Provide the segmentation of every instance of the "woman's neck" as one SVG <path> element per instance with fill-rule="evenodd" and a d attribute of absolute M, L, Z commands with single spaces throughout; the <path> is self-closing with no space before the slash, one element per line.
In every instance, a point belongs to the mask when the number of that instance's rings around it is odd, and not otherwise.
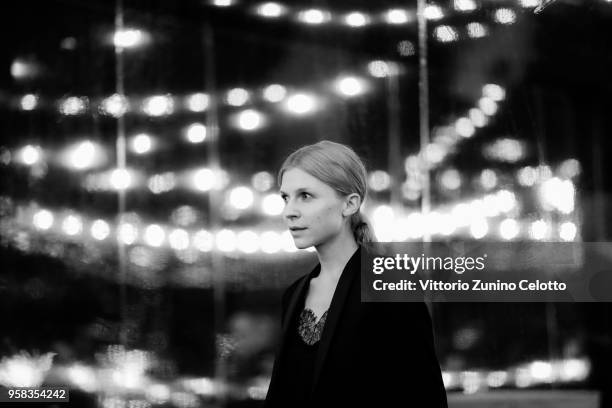
<path fill-rule="evenodd" d="M 350 235 L 345 234 L 341 234 L 334 239 L 316 247 L 319 260 L 321 267 L 321 271 L 319 276 L 326 280 L 328 279 L 337 281 L 349 260 L 358 248 L 358 245 L 350 231 Z"/>

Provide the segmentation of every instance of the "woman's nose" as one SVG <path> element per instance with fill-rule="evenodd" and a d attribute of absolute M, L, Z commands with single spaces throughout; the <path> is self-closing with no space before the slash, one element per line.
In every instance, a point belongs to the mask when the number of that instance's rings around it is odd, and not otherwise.
<path fill-rule="evenodd" d="M 285 205 L 284 209 L 282 214 L 284 218 L 288 220 L 292 220 L 298 217 L 299 213 L 295 205 L 289 200 Z"/>

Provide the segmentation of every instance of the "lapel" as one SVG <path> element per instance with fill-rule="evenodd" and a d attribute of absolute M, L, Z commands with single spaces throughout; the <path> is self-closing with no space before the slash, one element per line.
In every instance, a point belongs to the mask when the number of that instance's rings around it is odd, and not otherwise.
<path fill-rule="evenodd" d="M 342 273 L 335 290 L 323 330 L 316 358 L 311 392 L 313 393 L 319 378 L 339 319 L 346 302 L 347 297 L 352 283 L 355 279 L 359 279 L 360 272 L 361 256 L 361 246 L 356 251 L 348 261 Z"/>
<path fill-rule="evenodd" d="M 312 387 L 313 392 L 321 373 L 321 372 L 337 323 L 345 304 L 352 282 L 356 279 L 360 279 L 361 247 L 359 247 L 349 260 L 342 273 L 335 290 L 323 330 L 321 337 L 314 368 Z M 285 351 L 286 340 L 290 334 L 289 330 L 300 299 L 308 289 L 307 283 L 309 283 L 311 278 L 318 276 L 320 272 L 320 264 L 317 264 L 311 272 L 303 277 L 298 283 L 290 298 L 282 325 L 282 334 L 279 348 L 279 352 L 276 358 L 275 365 L 279 364 L 278 360 L 282 359 Z M 273 389 L 272 384 L 276 382 L 276 376 L 279 370 L 274 369 L 269 389 Z"/>

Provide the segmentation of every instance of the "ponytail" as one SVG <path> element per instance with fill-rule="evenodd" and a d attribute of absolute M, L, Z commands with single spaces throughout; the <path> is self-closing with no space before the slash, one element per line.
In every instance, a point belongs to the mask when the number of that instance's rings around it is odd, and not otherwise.
<path fill-rule="evenodd" d="M 351 216 L 351 228 L 354 237 L 357 244 L 361 246 L 365 244 L 375 242 L 375 237 L 371 230 L 371 229 L 365 218 L 360 210 Z"/>

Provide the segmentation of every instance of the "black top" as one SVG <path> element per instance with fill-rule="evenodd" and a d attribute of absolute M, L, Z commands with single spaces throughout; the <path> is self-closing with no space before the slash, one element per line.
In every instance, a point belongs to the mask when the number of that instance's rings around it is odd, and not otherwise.
<path fill-rule="evenodd" d="M 296 324 L 302 311 L 310 280 L 320 272 L 320 264 L 308 274 L 295 281 L 284 293 L 282 299 L 282 334 L 264 407 L 269 408 L 292 408 L 296 406 L 312 408 L 338 406 L 361 406 L 395 408 L 447 408 L 446 395 L 434 347 L 431 321 L 425 303 L 415 303 L 361 302 L 361 247 L 353 255 L 343 270 L 334 293 L 316 351 L 312 348 L 302 350 L 310 353 L 309 357 L 297 352 L 301 338 L 296 335 Z M 296 370 L 297 364 L 302 364 L 303 370 Z M 301 395 L 307 395 L 307 399 L 299 401 Z"/>
<path fill-rule="evenodd" d="M 305 308 L 305 301 L 308 291 L 304 290 L 299 302 L 298 309 L 300 313 L 296 313 L 291 323 L 290 332 L 286 343 L 287 347 L 282 370 L 285 374 L 280 380 L 285 391 L 284 395 L 286 400 L 281 401 L 288 407 L 304 407 L 309 406 L 308 402 L 313 380 L 314 369 L 316 357 L 319 346 L 320 335 L 326 319 L 327 311 L 318 320 L 312 310 Z"/>

